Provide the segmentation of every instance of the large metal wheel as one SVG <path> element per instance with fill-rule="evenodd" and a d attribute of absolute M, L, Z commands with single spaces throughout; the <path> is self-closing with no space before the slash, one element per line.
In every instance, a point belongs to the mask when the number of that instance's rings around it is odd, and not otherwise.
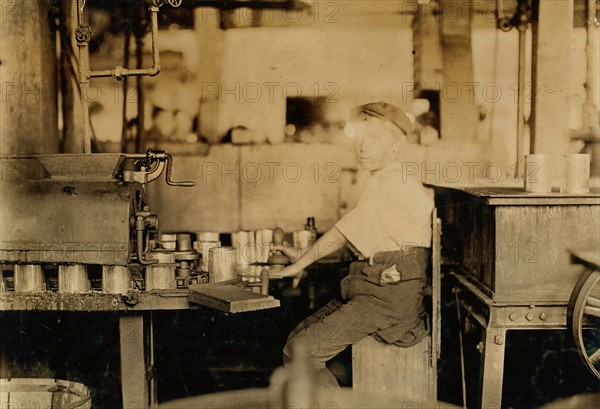
<path fill-rule="evenodd" d="M 568 307 L 567 320 L 567 327 L 571 333 L 579 354 L 586 367 L 600 380 L 600 271 L 588 270 L 580 279 L 572 292 Z"/>

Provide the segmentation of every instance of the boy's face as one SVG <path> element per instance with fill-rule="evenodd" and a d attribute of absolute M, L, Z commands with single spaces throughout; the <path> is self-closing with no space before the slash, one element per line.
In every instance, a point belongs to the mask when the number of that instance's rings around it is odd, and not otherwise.
<path fill-rule="evenodd" d="M 356 156 L 361 166 L 370 171 L 375 171 L 384 167 L 393 162 L 402 144 L 403 139 L 401 131 L 394 126 L 390 121 L 361 113 L 357 119 L 351 122 L 354 136 L 354 147 Z"/>

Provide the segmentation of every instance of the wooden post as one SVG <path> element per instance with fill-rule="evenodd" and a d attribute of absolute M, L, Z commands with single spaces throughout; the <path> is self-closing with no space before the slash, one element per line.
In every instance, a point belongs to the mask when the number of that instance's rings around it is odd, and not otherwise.
<path fill-rule="evenodd" d="M 216 8 L 204 7 L 200 7 L 194 10 L 195 30 L 198 36 L 200 46 L 199 53 L 203 56 L 197 69 L 197 74 L 198 82 L 201 88 L 201 96 L 199 118 L 199 130 L 202 135 L 208 138 L 210 143 L 215 143 L 220 141 L 220 133 L 218 130 L 218 118 L 220 102 L 221 74 L 221 53 L 223 38 L 223 33 L 220 27 L 220 12 Z"/>
<path fill-rule="evenodd" d="M 0 31 L 1 88 L 0 119 L 1 128 L 0 141 L 0 155 L 15 154 L 58 153 L 58 117 L 56 80 L 57 76 L 55 32 L 51 28 L 53 22 L 49 20 L 49 2 L 45 0 L 2 3 Z"/>
<path fill-rule="evenodd" d="M 475 103 L 475 87 L 473 71 L 473 61 L 471 37 L 472 3 L 467 1 L 441 0 L 441 21 L 443 61 L 443 82 L 440 92 L 440 134 L 442 138 L 475 138 L 479 121 L 478 116 L 478 109 Z"/>
<path fill-rule="evenodd" d="M 569 119 L 569 83 L 571 70 L 570 45 L 573 28 L 573 1 L 537 0 L 538 5 L 536 23 L 533 27 L 533 62 L 532 79 L 533 83 L 532 126 L 532 134 L 530 148 L 531 153 L 538 153 L 559 155 L 567 153 L 570 140 L 568 123 Z"/>
<path fill-rule="evenodd" d="M 119 321 L 120 347 L 121 371 L 122 396 L 123 408 L 136 409 L 140 409 L 148 407 L 149 399 L 145 353 L 144 328 L 143 315 L 134 315 L 130 316 L 120 316 Z"/>
<path fill-rule="evenodd" d="M 438 0 L 433 0 L 432 2 L 418 6 L 417 10 L 412 23 L 413 34 L 414 58 L 414 69 L 415 95 L 420 95 L 421 91 L 434 90 L 438 90 L 443 82 L 443 66 L 440 21 L 440 19 L 432 13 L 437 8 Z"/>

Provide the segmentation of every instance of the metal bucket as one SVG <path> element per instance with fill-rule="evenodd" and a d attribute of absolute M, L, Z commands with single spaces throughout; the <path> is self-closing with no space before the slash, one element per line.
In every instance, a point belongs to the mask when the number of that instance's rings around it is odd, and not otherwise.
<path fill-rule="evenodd" d="M 91 409 L 91 395 L 89 389 L 84 385 L 80 383 L 56 379 L 34 378 L 15 378 L 11 379 L 0 379 L 0 408 L 16 408 L 76 409 L 74 408 Z"/>

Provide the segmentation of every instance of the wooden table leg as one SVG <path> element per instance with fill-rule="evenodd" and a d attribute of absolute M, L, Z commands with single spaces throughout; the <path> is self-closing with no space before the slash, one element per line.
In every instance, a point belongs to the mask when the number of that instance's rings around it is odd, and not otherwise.
<path fill-rule="evenodd" d="M 143 315 L 128 315 L 119 317 L 120 350 L 122 393 L 123 409 L 143 409 L 149 406 L 149 399 L 145 348 L 144 325 L 144 319 Z"/>
<path fill-rule="evenodd" d="M 501 409 L 504 362 L 506 335 L 506 329 L 491 327 L 483 330 L 483 339 L 481 345 L 483 346 L 480 376 L 480 408 L 489 409 Z"/>

